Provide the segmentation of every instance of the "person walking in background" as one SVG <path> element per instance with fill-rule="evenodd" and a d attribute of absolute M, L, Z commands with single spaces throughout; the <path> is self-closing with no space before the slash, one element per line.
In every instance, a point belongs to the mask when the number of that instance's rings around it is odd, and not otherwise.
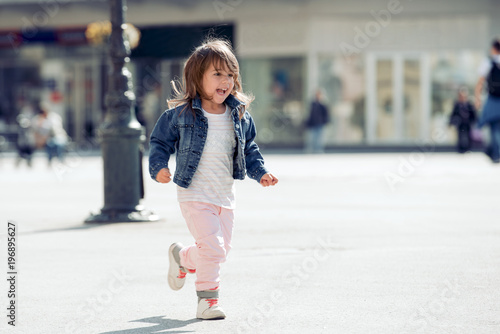
<path fill-rule="evenodd" d="M 466 87 L 462 87 L 459 91 L 457 100 L 454 105 L 449 124 L 456 127 L 457 131 L 457 148 L 459 153 L 464 153 L 470 150 L 472 146 L 472 142 L 471 133 L 472 127 L 476 120 L 476 112 L 475 108 L 468 98 L 468 91 Z"/>
<path fill-rule="evenodd" d="M 16 119 L 17 125 L 17 134 L 16 147 L 18 155 L 16 159 L 16 166 L 17 168 L 20 164 L 23 159 L 27 162 L 28 167 L 32 167 L 32 156 L 35 150 L 36 143 L 35 142 L 35 136 L 32 123 L 35 113 L 32 102 L 21 99 L 20 102 L 20 111 Z"/>
<path fill-rule="evenodd" d="M 177 183 L 177 197 L 188 228 L 195 240 L 195 244 L 185 247 L 179 243 L 172 244 L 169 249 L 170 265 L 168 275 L 169 286 L 176 291 L 183 287 L 187 273 L 196 273 L 195 284 L 198 298 L 197 319 L 219 319 L 227 317 L 218 303 L 220 282 L 220 264 L 225 261 L 231 246 L 235 204 L 234 179 L 244 179 L 245 173 L 265 187 L 276 185 L 279 180 L 265 169 L 263 158 L 255 141 L 256 131 L 254 122 L 248 111 L 252 98 L 242 92 L 238 63 L 229 43 L 222 40 L 209 40 L 197 48 L 186 62 L 183 75 L 183 86 L 180 91 L 174 88 L 177 94 L 174 100 L 169 101 L 169 109 L 162 114 L 154 127 L 150 141 L 149 171 L 152 179 L 167 184 L 172 178 L 168 165 L 171 155 L 176 152 L 176 168 L 172 182 Z"/>
<path fill-rule="evenodd" d="M 319 89 L 315 95 L 315 100 L 311 103 L 310 112 L 305 124 L 308 130 L 306 136 L 306 151 L 309 153 L 324 153 L 324 126 L 330 121 L 329 114 L 327 107 L 322 103 L 323 94 Z"/>
<path fill-rule="evenodd" d="M 481 106 L 481 95 L 484 84 L 486 81 L 488 92 L 487 99 L 482 110 L 481 116 L 478 123 L 479 128 L 489 123 L 491 135 L 491 141 L 486 153 L 495 164 L 500 162 L 500 39 L 495 39 L 492 43 L 490 51 L 490 58 L 484 61 L 479 70 L 480 77 L 477 83 L 475 91 L 475 98 L 476 108 L 479 110 Z"/>
<path fill-rule="evenodd" d="M 16 146 L 18 154 L 16 161 L 16 166 L 19 166 L 22 160 L 26 160 L 28 166 L 32 168 L 32 156 L 35 149 L 35 136 L 32 125 L 32 119 L 28 114 L 20 113 L 17 118 L 17 122 L 18 126 Z"/>
<path fill-rule="evenodd" d="M 57 114 L 50 111 L 47 103 L 43 102 L 39 106 L 39 114 L 33 118 L 33 123 L 36 146 L 38 148 L 45 148 L 47 153 L 49 165 L 51 164 L 53 158 L 56 157 L 62 162 L 64 159 L 64 153 L 68 138 L 62 124 L 62 118 Z"/>

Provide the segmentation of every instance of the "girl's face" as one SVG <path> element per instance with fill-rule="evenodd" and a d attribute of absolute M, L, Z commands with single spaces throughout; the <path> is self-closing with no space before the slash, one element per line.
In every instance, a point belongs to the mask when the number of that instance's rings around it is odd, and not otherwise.
<path fill-rule="evenodd" d="M 212 63 L 205 72 L 203 76 L 202 88 L 205 94 L 210 98 L 211 98 L 211 102 L 218 104 L 222 104 L 228 96 L 232 91 L 234 86 L 234 74 L 227 69 L 216 69 Z"/>

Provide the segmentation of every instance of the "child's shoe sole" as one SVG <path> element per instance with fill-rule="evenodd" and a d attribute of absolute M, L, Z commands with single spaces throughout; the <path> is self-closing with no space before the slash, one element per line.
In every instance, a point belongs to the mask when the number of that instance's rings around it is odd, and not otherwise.
<path fill-rule="evenodd" d="M 178 253 L 183 246 L 179 243 L 175 243 L 170 246 L 169 251 L 169 264 L 168 279 L 168 283 L 171 289 L 175 290 L 179 290 L 184 286 L 185 280 L 186 272 L 182 271 L 180 265 L 177 261 L 174 255 L 174 251 Z"/>

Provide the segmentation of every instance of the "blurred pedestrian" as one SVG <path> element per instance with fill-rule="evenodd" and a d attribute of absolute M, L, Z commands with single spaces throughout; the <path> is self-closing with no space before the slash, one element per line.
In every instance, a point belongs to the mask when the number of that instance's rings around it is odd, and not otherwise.
<path fill-rule="evenodd" d="M 32 168 L 32 156 L 35 149 L 35 136 L 32 125 L 32 117 L 28 114 L 21 112 L 16 119 L 18 127 L 17 136 L 16 146 L 18 155 L 16 161 L 16 166 L 19 166 L 22 160 L 26 161 L 28 166 Z"/>
<path fill-rule="evenodd" d="M 197 48 L 185 63 L 182 91 L 176 89 L 177 97 L 169 102 L 170 109 L 161 115 L 151 135 L 149 164 L 151 177 L 161 183 L 169 183 L 172 177 L 168 166 L 169 158 L 176 152 L 176 168 L 173 179 L 177 186 L 178 201 L 189 230 L 195 239 L 195 244 L 185 247 L 178 243 L 172 244 L 169 249 L 170 266 L 168 276 L 169 285 L 175 291 L 183 287 L 187 273 L 196 273 L 196 289 L 198 298 L 197 319 L 218 319 L 227 317 L 218 304 L 220 264 L 224 262 L 231 247 L 235 204 L 234 179 L 244 179 L 245 173 L 265 187 L 274 185 L 279 181 L 264 166 L 264 160 L 254 139 L 256 134 L 254 122 L 247 110 L 253 98 L 244 94 L 239 76 L 239 65 L 229 43 L 222 40 L 209 40 Z"/>
<path fill-rule="evenodd" d="M 492 43 L 490 51 L 490 58 L 484 61 L 479 70 L 480 77 L 477 83 L 475 92 L 476 108 L 479 110 L 481 106 L 481 94 L 485 82 L 487 83 L 488 93 L 487 99 L 482 110 L 481 116 L 478 123 L 479 128 L 489 123 L 491 135 L 490 144 L 486 153 L 495 164 L 500 162 L 500 39 L 495 39 Z"/>
<path fill-rule="evenodd" d="M 306 140 L 306 151 L 309 153 L 324 153 L 324 126 L 329 123 L 330 119 L 328 110 L 324 103 L 322 102 L 323 96 L 322 92 L 319 89 L 315 94 L 315 100 L 311 103 L 309 115 L 307 119 L 305 124 L 307 129 Z"/>
<path fill-rule="evenodd" d="M 450 119 L 449 124 L 456 127 L 457 131 L 457 148 L 459 153 L 464 153 L 471 150 L 472 144 L 472 139 L 471 135 L 472 127 L 476 120 L 476 112 L 475 108 L 468 98 L 468 91 L 466 87 L 463 87 L 459 90 L 457 99 L 454 104 L 453 110 Z"/>
<path fill-rule="evenodd" d="M 57 157 L 61 163 L 64 159 L 65 148 L 68 141 L 68 137 L 62 125 L 62 118 L 57 113 L 50 111 L 48 104 L 42 101 L 39 106 L 39 113 L 33 120 L 33 124 L 36 146 L 38 148 L 45 148 L 47 153 L 49 165 L 51 164 L 53 158 Z"/>

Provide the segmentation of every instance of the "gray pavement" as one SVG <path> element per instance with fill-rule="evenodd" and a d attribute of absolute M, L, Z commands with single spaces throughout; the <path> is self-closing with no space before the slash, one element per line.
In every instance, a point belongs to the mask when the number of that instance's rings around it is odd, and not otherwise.
<path fill-rule="evenodd" d="M 164 218 L 160 223 L 86 225 L 82 223 L 91 211 L 97 212 L 103 204 L 101 159 L 97 157 L 82 157 L 74 152 L 64 164 L 48 168 L 43 157 L 37 157 L 33 169 L 15 168 L 12 156 L 0 158 L 0 213 L 1 225 L 0 267 L 4 268 L 0 282 L 0 333 L 106 333 L 110 334 L 181 333 L 500 333 L 500 166 L 492 164 L 480 153 L 461 155 L 448 153 L 414 152 L 387 154 L 278 155 L 266 155 L 268 167 L 281 179 L 277 187 L 264 189 L 249 179 L 237 183 L 237 206 L 233 250 L 222 269 L 221 304 L 229 317 L 219 321 L 200 321 L 195 319 L 196 303 L 194 276 L 189 275 L 185 288 L 176 292 L 169 289 L 166 279 L 168 246 L 174 241 L 193 242 L 179 212 L 174 185 L 158 185 L 146 177 L 146 198 L 143 203 Z M 16 328 L 7 325 L 8 288 L 6 237 L 8 220 L 17 223 L 17 291 Z"/>

